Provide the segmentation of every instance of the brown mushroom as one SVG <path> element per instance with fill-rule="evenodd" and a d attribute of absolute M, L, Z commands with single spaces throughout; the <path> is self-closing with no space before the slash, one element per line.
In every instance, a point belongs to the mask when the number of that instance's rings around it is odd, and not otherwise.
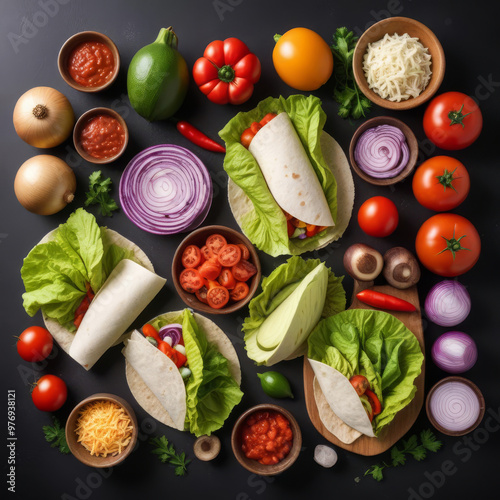
<path fill-rule="evenodd" d="M 205 461 L 209 461 L 215 458 L 219 453 L 221 448 L 221 444 L 220 440 L 217 436 L 213 435 L 210 436 L 204 435 L 198 438 L 195 442 L 193 448 L 194 453 L 196 457 L 200 460 Z"/>
<path fill-rule="evenodd" d="M 405 289 L 416 284 L 419 280 L 421 274 L 419 265 L 415 257 L 410 251 L 403 247 L 394 247 L 385 252 L 384 257 L 384 265 L 383 275 L 389 284 L 399 289 Z"/>
<path fill-rule="evenodd" d="M 381 273 L 383 266 L 383 257 L 378 251 L 367 245 L 360 243 L 356 243 L 349 247 L 344 254 L 343 263 L 346 271 L 350 276 L 359 281 L 372 281 Z"/>

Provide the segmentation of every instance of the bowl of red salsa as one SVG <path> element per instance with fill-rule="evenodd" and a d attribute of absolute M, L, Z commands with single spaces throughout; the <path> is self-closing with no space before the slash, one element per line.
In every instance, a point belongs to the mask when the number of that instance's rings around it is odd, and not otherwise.
<path fill-rule="evenodd" d="M 62 77 L 68 85 L 77 90 L 84 92 L 98 92 L 110 86 L 117 77 L 120 66 L 120 57 L 118 49 L 111 39 L 105 35 L 94 31 L 85 31 L 76 34 L 69 38 L 61 47 L 58 58 L 58 67 Z"/>
<path fill-rule="evenodd" d="M 92 163 L 101 164 L 109 163 L 117 159 L 125 150 L 127 146 L 129 137 L 127 125 L 125 121 L 120 114 L 110 108 L 98 107 L 85 112 L 78 120 L 73 131 L 73 139 L 75 148 L 82 158 Z"/>
<path fill-rule="evenodd" d="M 231 439 L 233 452 L 238 462 L 249 471 L 256 474 L 269 476 L 278 474 L 289 468 L 298 458 L 302 444 L 302 440 L 300 428 L 296 420 L 290 412 L 280 406 L 272 404 L 259 404 L 248 409 L 239 417 L 234 426 Z"/>

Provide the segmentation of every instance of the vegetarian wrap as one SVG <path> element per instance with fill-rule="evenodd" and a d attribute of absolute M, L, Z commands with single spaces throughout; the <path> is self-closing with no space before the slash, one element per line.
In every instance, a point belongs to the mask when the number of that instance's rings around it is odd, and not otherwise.
<path fill-rule="evenodd" d="M 403 323 L 389 313 L 373 310 L 351 309 L 325 319 L 319 323 L 311 334 L 308 341 L 308 358 L 315 374 L 314 394 L 321 420 L 327 429 L 344 443 L 351 443 L 362 434 L 372 437 L 378 436 L 385 427 L 392 422 L 396 414 L 411 402 L 417 389 L 413 382 L 420 374 L 424 358 L 417 338 Z"/>
<path fill-rule="evenodd" d="M 186 430 L 198 436 L 208 435 L 222 427 L 233 408 L 240 402 L 243 394 L 240 389 L 241 373 L 239 361 L 235 350 L 230 340 L 213 322 L 202 316 L 187 309 L 160 315 L 152 320 L 142 328 L 142 333 L 135 330 L 125 342 L 123 353 L 126 359 L 126 377 L 130 390 L 141 407 L 153 417 L 166 425 L 182 431 Z"/>
<path fill-rule="evenodd" d="M 41 309 L 46 327 L 65 351 L 86 369 L 90 369 L 108 348 L 115 344 L 130 325 L 162 288 L 166 280 L 155 274 L 151 263 L 142 250 L 133 243 L 112 230 L 98 226 L 94 216 L 79 208 L 69 217 L 68 221 L 44 237 L 40 243 L 33 248 L 24 260 L 21 273 L 26 291 L 23 295 L 23 305 L 27 313 L 32 316 Z"/>
<path fill-rule="evenodd" d="M 242 328 L 244 333 L 245 348 L 250 359 L 261 365 L 271 366 L 283 360 L 297 357 L 306 353 L 308 336 L 321 318 L 333 315 L 345 309 L 345 292 L 342 286 L 342 277 L 338 277 L 318 259 L 305 260 L 298 256 L 293 256 L 262 280 L 262 293 L 252 299 L 249 305 L 249 316 L 245 320 Z"/>
<path fill-rule="evenodd" d="M 354 196 L 354 186 L 348 161 L 338 143 L 322 130 L 327 117 L 321 108 L 321 101 L 313 96 L 294 95 L 287 98 L 267 98 L 251 111 L 237 114 L 219 134 L 226 143 L 226 154 L 223 167 L 229 175 L 228 194 L 231 210 L 242 230 L 258 248 L 273 256 L 285 254 L 298 254 L 320 248 L 339 238 L 347 227 L 352 211 Z"/>

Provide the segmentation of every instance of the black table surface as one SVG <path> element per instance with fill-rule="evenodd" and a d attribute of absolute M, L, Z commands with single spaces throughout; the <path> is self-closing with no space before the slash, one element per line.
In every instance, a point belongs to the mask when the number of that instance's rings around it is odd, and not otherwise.
<path fill-rule="evenodd" d="M 498 333 L 497 250 L 500 244 L 497 201 L 500 178 L 496 118 L 500 112 L 500 75 L 496 51 L 500 42 L 498 25 L 485 0 L 447 2 L 400 0 L 318 1 L 211 0 L 207 1 L 129 0 L 2 0 L 0 7 L 1 115 L 0 129 L 1 173 L 0 192 L 1 326 L 3 421 L 2 495 L 10 493 L 7 472 L 14 466 L 15 498 L 69 499 L 140 498 L 221 498 L 246 499 L 322 497 L 335 498 L 470 498 L 479 494 L 485 499 L 497 481 L 500 398 L 497 384 L 500 343 Z M 262 76 L 251 99 L 242 106 L 219 106 L 208 101 L 191 81 L 187 98 L 177 116 L 187 120 L 213 137 L 236 112 L 253 108 L 262 98 L 297 93 L 279 80 L 272 63 L 273 35 L 297 26 L 311 27 L 329 41 L 336 27 L 347 26 L 359 35 L 378 19 L 398 15 L 417 19 L 432 29 L 440 39 L 446 55 L 446 74 L 439 92 L 457 90 L 476 97 L 482 109 L 485 127 L 477 142 L 465 150 L 448 153 L 430 145 L 421 129 L 424 107 L 396 113 L 375 106 L 370 116 L 389 115 L 403 119 L 415 132 L 420 146 L 420 161 L 437 154 L 449 154 L 466 164 L 471 176 L 471 191 L 466 201 L 454 211 L 473 221 L 482 239 L 482 254 L 476 266 L 459 279 L 470 291 L 473 306 L 470 315 L 458 328 L 472 335 L 478 345 L 479 361 L 465 376 L 480 386 L 486 401 L 486 415 L 477 430 L 464 437 L 450 437 L 436 432 L 444 447 L 421 462 L 409 458 L 407 464 L 396 469 L 387 469 L 382 483 L 362 475 L 369 466 L 391 458 L 388 453 L 368 458 L 337 448 L 339 459 L 334 469 L 323 469 L 312 460 L 316 444 L 329 444 L 313 427 L 306 412 L 302 376 L 302 358 L 274 366 L 290 379 L 296 398 L 277 401 L 263 394 L 256 373 L 266 371 L 247 358 L 240 329 L 245 312 L 211 317 L 227 334 L 235 346 L 242 365 L 244 398 L 218 433 L 223 449 L 215 461 L 202 463 L 192 455 L 193 436 L 168 428 L 149 417 L 133 399 L 125 380 L 124 361 L 119 347 L 111 348 L 88 373 L 57 347 L 49 360 L 34 365 L 21 360 L 15 350 L 15 336 L 31 325 L 43 325 L 40 313 L 31 319 L 22 308 L 23 285 L 19 273 L 24 256 L 46 233 L 65 221 L 73 210 L 83 205 L 89 174 L 97 168 L 78 157 L 70 140 L 49 152 L 30 147 L 17 136 L 12 125 L 12 111 L 19 96 L 31 87 L 44 85 L 59 89 L 69 98 L 77 116 L 96 105 L 115 108 L 126 120 L 132 137 L 124 157 L 101 169 L 117 185 L 126 163 L 143 148 L 169 142 L 187 147 L 200 157 L 211 173 L 214 187 L 213 204 L 205 224 L 222 224 L 238 229 L 227 202 L 227 177 L 222 167 L 223 156 L 200 149 L 180 136 L 171 122 L 149 124 L 132 110 L 126 92 L 126 69 L 135 51 L 154 40 L 161 27 L 173 26 L 179 38 L 179 48 L 190 68 L 210 41 L 235 36 L 243 39 L 262 61 Z M 139 446 L 124 463 L 114 469 L 96 470 L 85 466 L 70 455 L 63 455 L 45 441 L 41 426 L 51 424 L 51 415 L 37 410 L 30 399 L 30 386 L 41 374 L 51 373 L 64 377 L 69 389 L 68 402 L 55 414 L 63 422 L 76 402 L 96 392 L 109 392 L 122 396 L 134 406 L 140 426 Z M 391 187 L 374 187 L 354 175 L 356 194 L 352 221 L 340 242 L 304 257 L 321 257 L 337 275 L 343 275 L 342 255 L 351 243 L 364 242 L 382 251 L 399 244 L 413 250 L 416 231 L 433 212 L 420 206 L 413 197 L 410 179 Z M 279 402 L 298 418 L 303 434 L 303 448 L 296 465 L 278 477 L 264 478 L 250 474 L 237 463 L 231 451 L 230 438 L 233 422 L 246 408 L 261 402 Z M 122 65 L 117 81 L 107 91 L 96 94 L 79 93 L 65 84 L 57 70 L 57 53 L 67 37 L 84 30 L 97 30 L 110 36 L 120 50 Z M 27 158 L 46 152 L 61 157 L 74 169 L 78 184 L 75 202 L 58 214 L 40 217 L 27 211 L 17 202 L 12 185 L 18 168 Z M 150 257 L 158 274 L 167 278 L 167 285 L 135 322 L 135 326 L 162 312 L 181 309 L 184 305 L 172 285 L 170 266 L 174 251 L 185 235 L 156 236 L 136 228 L 121 211 L 107 219 L 91 208 L 98 221 L 137 243 Z M 395 202 L 400 212 L 400 224 L 393 234 L 383 239 L 366 236 L 356 223 L 356 212 L 363 201 L 374 195 L 385 195 Z M 328 117 L 325 128 L 347 152 L 352 133 L 363 120 L 351 121 L 339 118 L 330 83 L 313 93 L 321 98 Z M 150 450 L 149 437 L 163 435 L 192 459 L 186 477 L 175 477 L 173 467 L 160 463 Z M 423 319 L 427 355 L 425 390 L 447 375 L 432 363 L 429 352 L 433 342 L 445 330 Z M 15 441 L 7 441 L 8 391 L 15 394 Z M 422 302 L 431 286 L 442 279 L 424 269 L 418 291 Z M 260 252 L 264 276 L 287 258 L 272 258 Z M 409 435 L 432 427 L 423 408 Z M 348 298 L 352 292 L 352 280 L 347 276 L 344 281 Z"/>

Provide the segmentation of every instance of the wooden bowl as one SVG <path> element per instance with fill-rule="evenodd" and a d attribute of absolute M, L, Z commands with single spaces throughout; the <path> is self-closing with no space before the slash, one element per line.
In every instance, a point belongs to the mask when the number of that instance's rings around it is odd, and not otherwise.
<path fill-rule="evenodd" d="M 86 161 L 96 164 L 105 164 L 113 162 L 121 156 L 127 147 L 129 138 L 129 134 L 127 124 L 121 115 L 112 109 L 104 107 L 98 107 L 90 110 L 81 115 L 77 121 L 73 130 L 73 140 L 75 148 L 79 155 Z M 89 120 L 96 116 L 101 114 L 108 115 L 117 120 L 124 131 L 125 137 L 124 142 L 119 152 L 113 156 L 105 158 L 97 158 L 91 155 L 82 147 L 80 139 L 82 131 Z"/>
<path fill-rule="evenodd" d="M 285 409 L 277 405 L 271 404 L 259 404 L 248 409 L 238 418 L 232 430 L 231 441 L 233 452 L 238 462 L 246 469 L 255 474 L 263 476 L 272 476 L 280 473 L 291 467 L 298 457 L 302 446 L 302 438 L 300 428 L 297 421 L 291 413 Z M 293 435 L 293 442 L 292 447 L 288 455 L 282 460 L 276 464 L 270 465 L 264 465 L 255 460 L 247 458 L 242 449 L 242 431 L 243 425 L 247 417 L 257 411 L 264 411 L 262 410 L 275 411 L 282 414 L 290 423 Z"/>
<path fill-rule="evenodd" d="M 187 306 L 201 312 L 211 314 L 226 314 L 234 312 L 245 306 L 253 297 L 259 285 L 261 277 L 261 269 L 259 257 L 255 248 L 246 236 L 231 228 L 224 226 L 214 225 L 200 228 L 192 232 L 181 242 L 174 255 L 172 263 L 172 279 L 177 292 Z M 179 276 L 184 268 L 181 261 L 183 253 L 187 246 L 194 244 L 201 248 L 204 244 L 209 235 L 216 233 L 220 234 L 230 243 L 242 243 L 249 249 L 250 253 L 249 261 L 257 268 L 257 272 L 248 283 L 249 287 L 249 294 L 243 299 L 237 302 L 230 302 L 224 307 L 220 309 L 215 309 L 200 301 L 195 294 L 187 292 L 181 287 L 179 280 Z"/>
<path fill-rule="evenodd" d="M 134 411 L 127 401 L 120 397 L 112 394 L 104 393 L 98 393 L 84 399 L 73 409 L 68 418 L 65 429 L 66 438 L 69 448 L 72 453 L 78 460 L 86 465 L 97 468 L 105 468 L 114 466 L 122 462 L 134 450 L 138 435 L 138 423 Z M 77 435 L 75 431 L 80 411 L 83 407 L 89 403 L 100 400 L 113 402 L 123 407 L 131 419 L 133 427 L 131 441 L 123 451 L 117 455 L 104 457 L 92 455 L 82 444 L 77 441 Z"/>
<path fill-rule="evenodd" d="M 432 31 L 421 23 L 413 19 L 402 17 L 392 17 L 378 22 L 368 28 L 358 40 L 353 56 L 353 70 L 355 79 L 363 94 L 375 104 L 388 109 L 397 110 L 405 110 L 417 107 L 430 99 L 436 92 L 442 83 L 445 72 L 445 57 L 443 49 L 438 39 Z M 427 86 L 418 97 L 399 102 L 393 102 L 383 98 L 369 88 L 363 69 L 363 59 L 369 43 L 373 43 L 383 38 L 386 33 L 390 35 L 397 33 L 402 36 L 405 32 L 413 37 L 417 37 L 423 46 L 427 48 L 432 58 L 431 68 L 432 72 L 431 78 Z"/>
<path fill-rule="evenodd" d="M 60 50 L 58 57 L 58 68 L 62 77 L 67 84 L 76 90 L 83 92 L 91 93 L 98 92 L 107 88 L 115 81 L 118 75 L 120 67 L 120 55 L 117 47 L 109 37 L 101 33 L 94 31 L 84 31 L 71 36 L 63 45 Z M 69 58 L 74 48 L 85 42 L 100 42 L 106 45 L 112 52 L 114 60 L 114 70 L 111 78 L 101 85 L 93 87 L 87 87 L 75 81 L 69 73 L 68 64 Z"/>
<path fill-rule="evenodd" d="M 485 401 L 481 391 L 473 382 L 466 378 L 458 376 L 450 376 L 442 379 L 433 386 L 428 393 L 426 401 L 426 410 L 427 416 L 432 425 L 439 431 L 444 434 L 452 436 L 461 436 L 471 432 L 479 425 L 483 418 L 485 413 Z M 431 400 L 436 390 L 443 385 L 450 382 L 457 382 L 462 383 L 471 388 L 477 397 L 479 402 L 480 408 L 479 414 L 476 420 L 472 425 L 465 429 L 456 431 L 450 430 L 440 424 L 436 419 L 433 414 L 430 406 Z"/>
<path fill-rule="evenodd" d="M 352 137 L 349 150 L 350 162 L 353 169 L 362 179 L 369 183 L 374 185 L 385 186 L 394 184 L 404 179 L 414 170 L 418 157 L 418 142 L 412 130 L 402 121 L 392 117 L 386 116 L 379 116 L 368 120 L 358 127 Z M 355 158 L 354 153 L 357 142 L 360 136 L 367 130 L 382 125 L 390 125 L 399 128 L 405 136 L 409 148 L 410 154 L 408 162 L 405 168 L 396 176 L 388 178 L 376 178 L 371 176 L 358 167 Z"/>

